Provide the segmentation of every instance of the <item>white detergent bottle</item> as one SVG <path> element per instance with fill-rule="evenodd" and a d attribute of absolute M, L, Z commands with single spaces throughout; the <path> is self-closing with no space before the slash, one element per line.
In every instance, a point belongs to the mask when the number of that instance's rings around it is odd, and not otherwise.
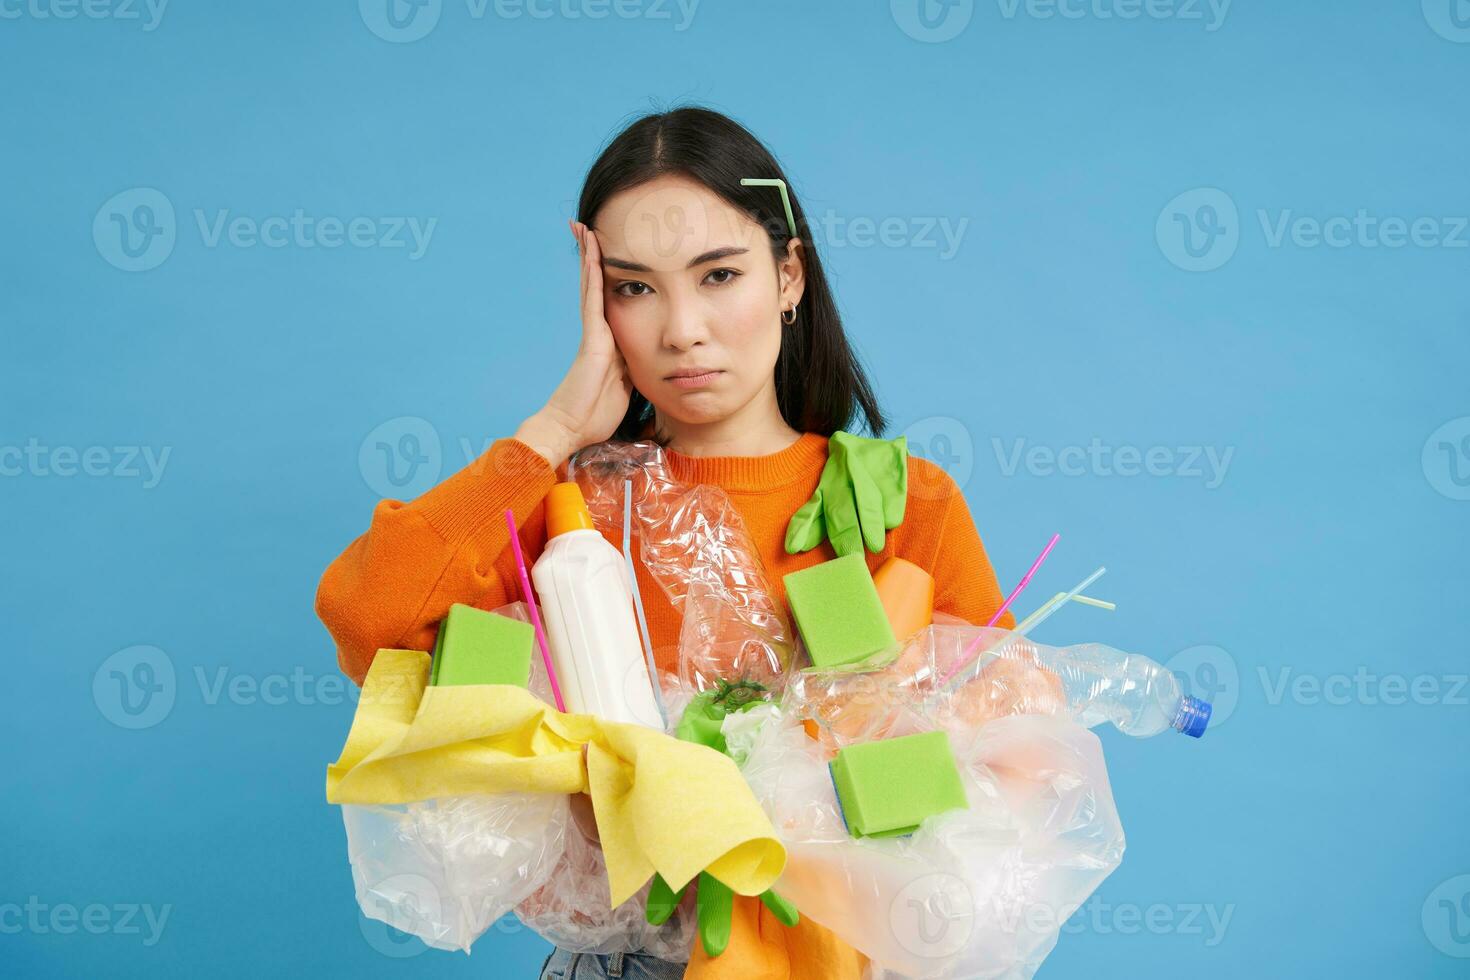
<path fill-rule="evenodd" d="M 546 498 L 548 544 L 531 570 L 554 666 L 568 712 L 592 714 L 606 720 L 639 724 L 662 730 L 660 714 L 642 648 L 624 556 L 596 530 L 578 483 L 556 483 Z"/>

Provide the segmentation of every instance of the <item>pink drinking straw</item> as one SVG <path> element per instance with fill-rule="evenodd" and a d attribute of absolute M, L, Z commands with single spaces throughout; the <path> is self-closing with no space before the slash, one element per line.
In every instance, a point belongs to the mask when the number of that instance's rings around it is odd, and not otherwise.
<path fill-rule="evenodd" d="M 511 541 L 522 591 L 529 610 L 536 637 L 547 673 L 557 709 L 565 714 L 566 709 L 551 659 L 538 608 L 525 563 L 512 509 L 506 509 L 505 516 L 510 532 Z"/>
<path fill-rule="evenodd" d="M 1015 588 L 987 623 L 985 627 L 992 627 L 1004 614 L 1029 583 L 1036 572 L 1043 563 L 1061 536 L 1057 533 L 1053 536 Z M 945 684 L 974 659 L 975 649 L 984 637 L 984 634 L 976 637 L 964 651 L 960 660 L 940 681 L 941 685 Z"/>

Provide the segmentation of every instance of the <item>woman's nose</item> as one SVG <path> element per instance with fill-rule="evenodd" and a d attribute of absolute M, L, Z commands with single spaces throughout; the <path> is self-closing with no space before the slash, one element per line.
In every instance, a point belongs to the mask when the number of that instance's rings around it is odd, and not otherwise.
<path fill-rule="evenodd" d="M 703 314 L 695 304 L 677 301 L 671 304 L 664 326 L 663 335 L 664 344 L 668 347 L 679 350 L 685 350 L 707 339 L 708 332 L 704 323 Z"/>

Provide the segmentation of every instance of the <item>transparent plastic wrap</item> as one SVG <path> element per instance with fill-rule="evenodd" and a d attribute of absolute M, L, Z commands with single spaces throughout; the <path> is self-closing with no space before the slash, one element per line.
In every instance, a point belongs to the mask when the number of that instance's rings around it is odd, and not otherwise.
<path fill-rule="evenodd" d="M 1149 658 L 1093 643 L 1055 649 L 1006 630 L 940 622 L 913 636 L 894 661 L 880 668 L 795 672 L 786 689 L 786 704 L 809 724 L 829 750 L 858 741 L 941 727 L 956 735 L 974 734 L 987 720 L 1016 715 L 1058 715 L 1090 728 L 1106 722 L 1127 734 L 1143 738 L 1171 729 L 1199 736 L 1208 722 L 1210 706 L 1184 694 L 1175 675 Z M 963 667 L 947 683 L 939 681 L 962 663 Z"/>
<path fill-rule="evenodd" d="M 727 739 L 743 760 L 742 769 L 788 849 L 788 864 L 775 889 L 808 916 L 872 959 L 871 977 L 1030 978 L 1056 943 L 1062 925 L 1121 861 L 1125 843 L 1097 735 L 1062 716 L 1014 715 L 990 720 L 972 739 L 951 738 L 969 807 L 929 818 L 909 837 L 853 840 L 845 827 L 827 766 L 828 750 L 808 735 L 799 715 L 773 707 L 730 717 L 725 726 Z"/>
<path fill-rule="evenodd" d="M 670 919 L 658 927 L 647 922 L 645 912 L 649 885 L 616 908 L 610 908 L 609 886 L 603 854 L 595 838 L 595 826 L 584 797 L 572 799 L 575 818 L 569 823 L 560 857 L 542 885 L 514 908 L 518 919 L 549 942 L 575 953 L 645 952 L 665 960 L 687 963 L 696 927 L 693 888 Z"/>
<path fill-rule="evenodd" d="M 561 862 L 568 823 L 568 797 L 545 794 L 504 794 L 448 797 L 396 805 L 341 805 L 356 895 L 363 914 L 418 937 L 433 948 L 469 951 L 473 942 L 499 918 L 545 884 Z M 530 685 L 531 692 L 548 703 L 552 700 L 549 680 L 539 657 L 532 657 Z M 530 622 L 525 604 L 517 601 L 494 611 L 522 622 Z"/>
<path fill-rule="evenodd" d="M 759 555 L 740 515 L 722 489 L 711 485 L 682 483 L 671 476 L 663 450 L 656 443 L 609 441 L 582 449 L 568 464 L 568 478 L 577 482 L 598 527 L 622 531 L 624 480 L 632 480 L 634 533 L 638 539 L 642 561 L 683 619 L 679 644 L 680 684 L 696 692 L 712 688 L 718 680 L 752 680 L 779 691 L 795 649 L 789 622 L 775 600 Z"/>
<path fill-rule="evenodd" d="M 546 794 L 502 794 L 436 799 L 401 805 L 341 806 L 356 894 L 364 914 L 417 937 L 433 948 L 468 951 L 476 938 L 547 880 L 561 857 L 568 818 L 568 797 Z"/>

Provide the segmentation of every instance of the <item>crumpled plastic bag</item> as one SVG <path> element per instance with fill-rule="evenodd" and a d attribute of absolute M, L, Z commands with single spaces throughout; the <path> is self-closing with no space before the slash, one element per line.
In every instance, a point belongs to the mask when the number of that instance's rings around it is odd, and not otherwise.
<path fill-rule="evenodd" d="M 663 926 L 650 926 L 645 917 L 647 886 L 614 909 L 610 907 L 609 879 L 588 797 L 529 793 L 445 797 L 396 805 L 341 804 L 356 895 L 363 913 L 440 949 L 470 951 L 473 942 L 500 918 L 513 911 L 522 922 L 551 943 L 581 953 L 644 952 L 672 961 L 687 961 L 696 926 L 693 894 Z M 554 700 L 543 661 L 533 654 L 529 690 L 548 705 Z M 515 602 L 493 611 L 529 623 L 525 603 Z M 670 692 L 675 719 L 692 694 L 681 689 Z"/>
<path fill-rule="evenodd" d="M 474 940 L 547 880 L 561 856 L 568 817 L 568 797 L 545 794 L 505 794 L 443 798 L 396 805 L 341 805 L 357 902 L 365 915 L 419 938 L 433 948 L 469 951 Z M 548 703 L 553 703 L 549 680 L 539 656 L 532 657 L 530 691 Z M 493 612 L 530 624 L 526 605 L 518 600 Z"/>
<path fill-rule="evenodd" d="M 475 939 L 549 879 L 561 855 L 568 817 L 568 797 L 551 794 L 499 794 L 438 799 L 399 805 L 342 805 L 356 897 L 363 912 L 438 949 L 469 951 Z"/>
<path fill-rule="evenodd" d="M 697 926 L 692 888 L 671 918 L 658 927 L 648 923 L 645 914 L 649 885 L 645 885 L 636 895 L 615 908 L 610 908 L 609 886 L 605 863 L 588 809 L 568 826 L 561 855 L 543 884 L 515 907 L 516 918 L 549 942 L 573 953 L 643 952 L 670 961 L 687 962 Z M 581 802 L 574 798 L 572 810 L 576 811 Z"/>
<path fill-rule="evenodd" d="M 788 865 L 775 888 L 802 912 L 872 959 L 871 976 L 890 978 L 1029 978 L 1055 945 L 1062 925 L 1121 861 L 1125 842 L 1097 735 L 1061 715 L 1009 715 L 987 722 L 966 741 L 950 735 L 969 803 L 968 809 L 932 816 L 910 837 L 853 840 L 845 828 L 827 765 L 828 752 L 790 711 L 776 710 L 731 717 L 726 726 L 727 742 L 740 747 L 744 772 L 788 849 Z"/>

